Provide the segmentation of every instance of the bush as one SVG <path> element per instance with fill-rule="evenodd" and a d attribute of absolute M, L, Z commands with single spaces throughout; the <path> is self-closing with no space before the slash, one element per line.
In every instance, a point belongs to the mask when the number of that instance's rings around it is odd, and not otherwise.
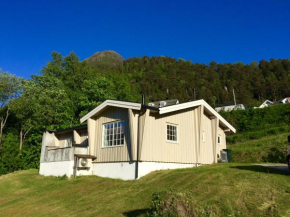
<path fill-rule="evenodd" d="M 147 214 L 148 217 L 173 217 L 182 216 L 187 217 L 192 216 L 196 216 L 196 213 L 192 207 L 193 203 L 189 205 L 189 200 L 187 195 L 183 193 L 179 193 L 171 191 L 161 191 L 159 192 L 154 192 L 152 196 L 152 200 L 150 208 Z"/>
<path fill-rule="evenodd" d="M 22 150 L 20 153 L 19 148 L 19 141 L 18 136 L 14 136 L 18 134 L 16 133 L 11 132 L 6 135 L 5 136 L 3 140 L 3 145 L 1 149 L 0 150 L 0 175 L 3 175 L 14 171 L 28 169 L 33 168 L 37 168 L 39 167 L 40 149 L 41 147 L 39 143 L 39 138 L 36 138 L 37 136 L 30 138 L 35 138 L 35 140 L 29 139 L 25 145 L 24 145 Z"/>

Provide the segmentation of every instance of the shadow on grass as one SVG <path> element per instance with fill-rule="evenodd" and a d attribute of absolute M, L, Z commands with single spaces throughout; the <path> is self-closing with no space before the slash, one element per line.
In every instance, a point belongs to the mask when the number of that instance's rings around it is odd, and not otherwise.
<path fill-rule="evenodd" d="M 271 174 L 288 175 L 290 175 L 290 171 L 286 170 L 282 170 L 278 168 L 272 167 L 263 166 L 259 165 L 251 165 L 247 166 L 235 166 L 229 167 L 233 169 L 245 170 L 257 172 Z"/>
<path fill-rule="evenodd" d="M 139 215 L 145 216 L 145 215 L 149 209 L 137 209 L 130 211 L 122 213 L 125 214 L 123 215 L 128 217 L 141 216 Z"/>

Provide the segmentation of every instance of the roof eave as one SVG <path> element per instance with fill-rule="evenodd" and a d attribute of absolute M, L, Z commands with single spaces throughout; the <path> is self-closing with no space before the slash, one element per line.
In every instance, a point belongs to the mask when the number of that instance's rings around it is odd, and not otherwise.
<path fill-rule="evenodd" d="M 234 133 L 236 133 L 236 129 L 230 124 L 220 115 L 207 103 L 203 100 L 198 100 L 196 101 L 185 103 L 180 104 L 166 107 L 160 108 L 159 113 L 159 114 L 163 114 L 180 110 L 188 108 L 196 107 L 202 105 L 211 113 L 215 116 L 226 126 Z"/>
<path fill-rule="evenodd" d="M 80 119 L 81 124 L 93 116 L 96 115 L 104 109 L 109 106 L 124 108 L 129 108 L 135 110 L 140 110 L 141 108 L 141 104 L 139 103 L 135 103 L 122 101 L 112 100 L 107 100 L 105 101 L 94 109 Z"/>

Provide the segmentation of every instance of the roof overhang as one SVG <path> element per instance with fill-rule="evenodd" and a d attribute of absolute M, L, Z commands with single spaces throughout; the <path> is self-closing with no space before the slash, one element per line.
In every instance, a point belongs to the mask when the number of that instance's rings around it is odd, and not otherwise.
<path fill-rule="evenodd" d="M 140 110 L 141 108 L 141 104 L 139 103 L 128 102 L 115 100 L 107 100 L 101 104 L 84 116 L 80 119 L 81 124 L 93 116 L 97 115 L 98 114 L 103 111 L 103 110 L 109 106 L 115 107 L 126 108 L 127 108 L 135 110 Z"/>
<path fill-rule="evenodd" d="M 206 111 L 212 116 L 214 116 L 219 119 L 220 123 L 229 129 L 234 133 L 236 132 L 236 129 L 229 123 L 219 114 L 207 103 L 203 100 L 199 100 L 195 101 L 179 104 L 166 107 L 159 108 L 159 112 L 160 114 L 164 114 L 180 110 L 189 108 L 196 107 L 203 105 L 204 106 Z"/>
<path fill-rule="evenodd" d="M 219 119 L 220 123 L 224 128 L 229 129 L 234 133 L 236 132 L 236 129 L 230 124 L 219 114 L 207 103 L 203 100 L 198 100 L 196 101 L 188 102 L 170 106 L 158 108 L 143 105 L 143 107 L 151 110 L 154 112 L 159 112 L 159 114 L 164 114 L 189 108 L 197 107 L 203 105 L 205 109 L 205 111 L 209 114 L 211 118 L 215 118 L 215 117 Z M 141 110 L 142 106 L 140 103 L 127 102 L 123 101 L 113 100 L 107 100 L 104 102 L 80 119 L 81 124 L 82 123 L 94 116 L 99 114 L 100 113 L 105 109 L 110 106 L 114 107 L 127 108 L 135 110 Z"/>

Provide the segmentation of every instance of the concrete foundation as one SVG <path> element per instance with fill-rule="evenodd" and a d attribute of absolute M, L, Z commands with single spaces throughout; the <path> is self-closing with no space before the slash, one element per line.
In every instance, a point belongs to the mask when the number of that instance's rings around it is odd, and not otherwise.
<path fill-rule="evenodd" d="M 89 170 L 83 169 L 85 170 L 77 170 L 77 176 L 88 175 L 96 175 L 101 177 L 105 177 L 126 180 L 134 180 L 136 173 L 136 162 L 124 162 L 102 163 L 93 163 L 89 159 L 88 165 L 90 169 Z M 40 163 L 40 167 L 39 174 L 46 176 L 61 176 L 65 175 L 70 178 L 73 174 L 74 161 L 60 161 L 58 162 L 50 162 Z M 171 169 L 186 168 L 196 167 L 198 164 L 185 164 L 173 163 L 151 162 L 139 162 L 138 167 L 138 179 L 154 171 L 161 170 Z"/>
<path fill-rule="evenodd" d="M 135 162 L 116 162 L 112 163 L 93 163 L 93 175 L 95 175 L 103 177 L 113 178 L 127 180 L 131 180 L 135 179 Z"/>
<path fill-rule="evenodd" d="M 92 174 L 95 175 L 103 177 L 114 178 L 126 180 L 134 180 L 135 178 L 136 166 L 136 162 L 116 162 L 112 163 L 93 163 L 93 169 Z M 186 168 L 196 167 L 198 165 L 196 164 L 184 164 L 174 163 L 152 162 L 139 162 L 138 167 L 138 178 L 140 178 L 154 171 L 161 170 L 171 169 Z"/>
<path fill-rule="evenodd" d="M 70 178 L 73 174 L 74 161 L 60 161 L 58 162 L 50 162 L 40 163 L 40 167 L 39 172 L 40 175 L 49 176 L 54 176 L 59 177 L 65 175 Z M 88 159 L 88 163 L 89 169 L 77 169 L 76 174 L 77 176 L 88 175 L 92 175 L 92 164 L 90 159 Z"/>
<path fill-rule="evenodd" d="M 198 165 L 196 164 L 190 164 L 172 163 L 154 162 L 139 162 L 139 178 L 148 174 L 151 172 L 159 170 L 173 169 L 186 168 L 196 167 Z"/>

